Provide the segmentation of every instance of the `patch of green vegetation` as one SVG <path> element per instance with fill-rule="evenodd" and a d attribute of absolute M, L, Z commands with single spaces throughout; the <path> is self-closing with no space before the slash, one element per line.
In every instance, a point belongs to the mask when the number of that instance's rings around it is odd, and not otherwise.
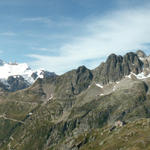
<path fill-rule="evenodd" d="M 36 106 L 37 108 L 37 104 L 21 102 L 20 101 L 16 102 L 18 101 L 2 101 L 4 102 L 0 103 L 0 115 L 5 115 L 6 117 L 18 120 L 22 120 L 27 116 L 30 111 L 32 111 Z"/>
<path fill-rule="evenodd" d="M 18 122 L 13 122 L 13 121 L 1 118 L 0 119 L 0 143 L 7 139 L 8 139 L 11 134 L 11 132 L 17 123 Z"/>
<path fill-rule="evenodd" d="M 105 128 L 100 130 L 95 130 L 91 132 L 90 133 L 89 142 L 84 145 L 79 149 L 82 150 L 89 150 L 87 149 L 97 150 L 101 149 L 106 150 L 113 150 L 120 149 L 127 150 L 125 149 L 133 150 L 137 150 L 150 149 L 150 142 L 149 138 L 150 138 L 149 134 L 150 130 L 150 120 L 148 119 L 142 119 L 134 122 L 132 122 L 120 128 L 115 129 L 114 131 L 110 132 L 109 128 Z M 91 139 L 95 138 L 94 139 L 94 140 Z"/>
<path fill-rule="evenodd" d="M 81 134 L 77 137 L 73 137 L 69 139 L 62 142 L 59 146 L 64 145 L 71 145 L 71 147 L 75 149 L 86 150 L 115 150 L 119 149 L 126 150 L 146 150 L 150 149 L 150 134 L 149 136 L 150 128 L 150 119 L 142 119 L 131 122 L 130 122 L 125 125 L 122 127 L 118 127 L 112 131 L 110 131 L 110 128 L 113 126 L 106 126 L 100 129 L 95 129 L 88 131 L 85 132 Z M 59 149 L 57 145 L 55 148 L 55 149 Z"/>

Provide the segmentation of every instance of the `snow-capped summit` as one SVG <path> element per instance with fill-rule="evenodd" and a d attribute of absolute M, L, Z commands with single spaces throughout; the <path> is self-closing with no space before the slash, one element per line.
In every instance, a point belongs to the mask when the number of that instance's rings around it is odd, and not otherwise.
<path fill-rule="evenodd" d="M 32 83 L 36 80 L 32 78 L 32 74 L 35 72 L 38 72 L 37 77 L 38 78 L 43 78 L 43 76 L 39 74 L 43 71 L 41 70 L 35 71 L 31 70 L 31 68 L 25 63 L 18 64 L 16 63 L 6 63 L 1 66 L 0 67 L 0 79 L 5 80 L 9 79 L 8 78 L 8 77 L 13 76 L 15 77 L 20 76 L 25 77 L 23 78 L 29 82 L 30 83 Z"/>
<path fill-rule="evenodd" d="M 27 87 L 34 83 L 38 78 L 42 78 L 46 77 L 53 76 L 56 74 L 46 71 L 42 69 L 37 70 L 33 70 L 25 63 L 19 63 L 21 64 L 15 63 L 6 63 L 1 60 L 0 61 L 0 81 L 10 89 L 10 87 L 16 87 L 18 88 L 15 90 L 22 89 L 24 88 L 22 87 Z M 13 89 L 11 89 L 11 91 L 16 91 Z M 18 85 L 20 87 L 17 87 Z M 20 84 L 21 82 L 21 86 Z M 13 86 L 12 85 L 13 83 Z"/>
<path fill-rule="evenodd" d="M 18 75 L 25 76 L 27 80 L 27 77 L 31 77 L 31 76 L 33 72 L 26 63 L 19 64 L 7 63 L 3 64 L 5 65 L 0 66 L 0 79 L 4 79 L 7 80 L 9 76 L 16 76 Z"/>

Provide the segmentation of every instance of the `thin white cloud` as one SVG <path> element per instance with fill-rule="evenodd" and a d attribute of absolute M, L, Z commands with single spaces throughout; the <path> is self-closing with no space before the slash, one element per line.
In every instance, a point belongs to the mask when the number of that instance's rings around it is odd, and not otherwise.
<path fill-rule="evenodd" d="M 34 65 L 36 63 L 38 66 L 43 67 L 50 70 L 50 71 L 54 71 L 59 74 L 63 73 L 66 71 L 79 65 L 86 64 L 84 61 L 93 60 L 92 65 L 94 62 L 95 66 L 90 67 L 92 68 L 99 64 L 102 57 L 105 57 L 112 53 L 122 54 L 128 50 L 137 49 L 147 49 L 146 43 L 150 43 L 150 10 L 145 7 L 141 7 L 134 10 L 121 10 L 113 12 L 102 17 L 98 17 L 90 20 L 85 24 L 85 31 L 86 35 L 76 36 L 73 40 L 68 43 L 64 43 L 64 46 L 59 47 L 58 51 L 60 52 L 58 56 L 42 56 L 34 54 L 28 55 L 31 57 L 37 59 L 30 64 Z M 98 60 L 99 58 L 99 62 L 94 60 Z"/>
<path fill-rule="evenodd" d="M 30 49 L 34 50 L 43 51 L 49 51 L 49 49 L 47 48 L 37 47 L 33 47 Z"/>
<path fill-rule="evenodd" d="M 60 17 L 60 16 L 57 18 L 52 19 L 52 18 L 48 16 L 46 17 L 33 17 L 25 18 L 21 19 L 21 22 L 24 22 L 22 23 L 27 22 L 42 23 L 48 25 L 49 27 L 53 26 L 54 27 L 60 27 L 58 28 L 67 27 L 80 26 L 79 24 L 75 22 L 72 18 L 66 17 Z"/>
<path fill-rule="evenodd" d="M 12 32 L 3 32 L 1 33 L 0 34 L 0 35 L 5 36 L 16 36 L 16 33 Z"/>
<path fill-rule="evenodd" d="M 54 22 L 48 17 L 37 17 L 31 18 L 33 17 L 29 18 L 24 18 L 20 21 L 25 22 L 37 22 L 42 23 L 51 24 Z"/>

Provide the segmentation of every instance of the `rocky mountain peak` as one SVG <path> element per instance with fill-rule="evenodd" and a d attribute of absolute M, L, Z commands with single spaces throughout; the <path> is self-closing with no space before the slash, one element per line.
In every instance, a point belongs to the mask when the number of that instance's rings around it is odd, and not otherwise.
<path fill-rule="evenodd" d="M 141 50 L 139 50 L 135 53 L 139 56 L 137 57 L 144 58 L 146 57 L 146 54 Z"/>
<path fill-rule="evenodd" d="M 138 150 L 149 149 L 149 145 L 146 140 L 149 139 L 150 111 L 150 71 L 146 77 L 143 70 L 150 70 L 149 66 L 145 69 L 144 62 L 145 60 L 149 64 L 149 57 L 145 57 L 144 59 L 139 58 L 138 54 L 133 52 L 120 56 L 113 54 L 110 55 L 107 60 L 94 70 L 90 70 L 84 66 L 81 66 L 62 75 L 56 75 L 41 71 L 34 72 L 31 76 L 35 79 L 40 76 L 32 86 L 18 92 L 9 93 L 7 92 L 17 90 L 26 86 L 24 78 L 22 75 L 17 75 L 9 76 L 7 80 L 9 84 L 9 90 L 4 84 L 0 82 L 0 146 L 0 150 L 11 149 L 24 150 L 29 149 L 33 150 L 36 149 L 45 150 L 49 149 L 62 150 L 78 150 L 103 149 L 107 150 L 126 149 L 141 148 Z M 45 77 L 50 75 L 51 77 Z"/>
<path fill-rule="evenodd" d="M 107 84 L 107 83 L 116 81 L 121 79 L 125 76 L 130 74 L 132 72 L 136 74 L 142 72 L 143 66 L 143 62 L 141 61 L 136 53 L 131 52 L 129 53 L 128 53 L 123 56 L 118 56 L 115 54 L 111 54 L 103 65 L 100 65 L 97 69 L 96 68 L 94 73 L 95 75 L 95 79 L 103 84 Z"/>
<path fill-rule="evenodd" d="M 108 56 L 107 60 L 111 60 L 116 58 L 117 56 L 117 55 L 113 53 Z"/>
<path fill-rule="evenodd" d="M 119 56 L 113 53 L 109 55 L 106 62 L 114 61 L 118 61 L 122 60 L 122 56 L 119 55 Z"/>
<path fill-rule="evenodd" d="M 118 63 L 122 63 L 123 59 L 123 57 L 122 56 L 118 56 L 115 54 L 111 54 L 110 56 L 109 54 L 107 61 L 106 59 L 106 64 L 111 66 L 112 67 L 116 67 L 116 66 Z"/>
<path fill-rule="evenodd" d="M 12 92 L 23 89 L 27 88 L 31 85 L 21 76 L 9 76 L 7 80 L 8 86 L 8 91 Z"/>
<path fill-rule="evenodd" d="M 79 67 L 78 68 L 76 71 L 76 73 L 84 73 L 87 69 L 84 65 Z"/>
<path fill-rule="evenodd" d="M 56 88 L 60 91 L 60 95 L 65 91 L 60 89 L 66 89 L 67 96 L 68 95 L 78 94 L 88 87 L 93 81 L 101 83 L 101 85 L 107 84 L 111 82 L 115 82 L 130 74 L 131 72 L 137 74 L 141 73 L 143 71 L 143 67 L 148 66 L 149 63 L 147 59 L 147 61 L 142 61 L 144 60 L 140 57 L 145 57 L 144 59 L 148 58 L 144 56 L 146 56 L 143 52 L 139 50 L 136 54 L 132 52 L 128 53 L 123 56 L 112 54 L 108 56 L 107 60 L 94 70 L 90 70 L 84 66 L 80 66 L 75 70 L 69 72 L 57 78 L 56 79 L 56 83 L 58 83 L 58 88 Z M 0 74 L 0 81 L 4 83 L 5 84 L 9 85 L 10 91 L 14 91 L 14 87 L 16 90 L 25 88 L 31 85 L 38 78 L 46 78 L 56 76 L 56 75 L 57 74 L 42 70 L 33 71 L 27 64 L 12 64 L 4 63 L 0 68 L 1 73 Z"/>
<path fill-rule="evenodd" d="M 139 58 L 137 54 L 132 52 L 128 53 L 123 57 L 123 65 L 124 75 L 128 75 L 131 71 L 132 72 L 136 74 L 140 73 L 142 71 L 143 63 Z"/>

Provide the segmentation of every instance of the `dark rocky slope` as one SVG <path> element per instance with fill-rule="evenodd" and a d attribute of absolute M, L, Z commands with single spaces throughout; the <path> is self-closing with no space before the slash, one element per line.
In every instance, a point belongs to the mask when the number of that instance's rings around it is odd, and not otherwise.
<path fill-rule="evenodd" d="M 125 129 L 128 135 L 128 128 L 132 131 L 134 124 L 137 128 L 136 133 L 142 136 L 141 132 L 145 133 L 145 129 L 143 132 L 136 123 L 138 119 L 145 118 L 145 121 L 150 115 L 150 78 L 138 79 L 135 75 L 144 71 L 144 63 L 138 55 L 134 53 L 127 53 L 124 57 L 113 54 L 108 57 L 107 61 L 94 70 L 90 70 L 83 66 L 82 66 L 75 70 L 68 72 L 61 76 L 54 76 L 49 78 L 39 79 L 30 87 L 26 89 L 12 93 L 6 92 L 0 97 L 0 124 L 2 128 L 0 130 L 0 149 L 5 150 L 9 149 L 22 150 L 30 149 L 31 150 L 74 150 L 91 149 L 95 150 L 99 148 L 106 149 L 124 148 L 125 149 L 130 148 L 130 145 L 119 144 L 116 148 L 113 140 L 116 134 L 120 133 L 123 137 Z M 123 126 L 122 128 L 118 128 L 111 132 L 110 130 L 117 120 L 126 122 L 128 126 Z M 132 72 L 136 74 L 126 78 L 126 76 Z M 104 83 L 103 87 L 96 84 L 97 83 Z M 143 60 L 147 59 L 148 63 L 150 62 L 146 55 Z M 134 136 L 131 145 L 134 146 Z M 99 146 L 95 146 L 98 142 Z M 99 137 L 102 136 L 103 140 Z M 106 136 L 104 135 L 106 130 Z M 119 138 L 117 142 L 119 143 Z M 108 141 L 109 139 L 112 143 Z"/>
<path fill-rule="evenodd" d="M 100 82 L 104 84 L 108 84 L 106 83 L 117 81 L 121 79 L 125 76 L 130 74 L 130 72 L 137 74 L 141 72 L 142 72 L 143 67 L 143 63 L 135 53 L 129 52 L 131 53 L 128 53 L 122 57 L 123 56 L 118 56 L 114 54 L 111 54 L 108 58 L 106 62 L 101 64 L 101 65 L 94 70 L 93 71 L 94 77 L 95 75 L 95 80 Z"/>

